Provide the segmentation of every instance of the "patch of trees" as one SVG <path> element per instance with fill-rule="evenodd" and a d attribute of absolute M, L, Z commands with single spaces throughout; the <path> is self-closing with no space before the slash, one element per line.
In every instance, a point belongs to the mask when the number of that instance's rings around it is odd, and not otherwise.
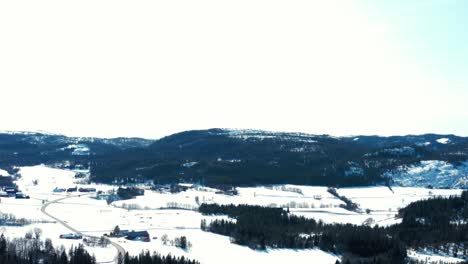
<path fill-rule="evenodd" d="M 111 241 L 107 238 L 104 236 L 100 236 L 102 237 L 87 237 L 83 239 L 83 242 L 86 246 L 91 247 L 99 247 L 104 248 L 108 247 L 111 243 Z"/>
<path fill-rule="evenodd" d="M 119 198 L 123 200 L 135 198 L 137 196 L 145 195 L 144 194 L 144 190 L 139 188 L 133 187 L 129 187 L 125 188 L 123 187 L 119 187 L 117 191 L 117 194 Z"/>
<path fill-rule="evenodd" d="M 5 186 L 12 186 L 16 187 L 16 186 L 13 181 L 14 181 L 13 177 L 9 176 L 5 177 L 7 176 L 0 176 L 0 187 Z M 1 187 L 0 189 L 1 191 Z"/>
<path fill-rule="evenodd" d="M 192 244 L 187 240 L 186 236 L 182 236 L 180 237 L 176 237 L 174 240 L 174 244 L 175 246 L 180 248 L 184 250 L 189 250 L 191 248 Z"/>
<path fill-rule="evenodd" d="M 345 203 L 345 205 L 344 206 L 340 205 L 340 207 L 350 211 L 359 211 L 359 205 L 353 202 L 348 198 L 344 196 L 338 194 L 337 190 L 335 188 L 331 188 L 331 187 L 327 189 L 328 192 Z"/>
<path fill-rule="evenodd" d="M 162 235 L 161 240 L 162 241 L 164 245 L 171 245 L 180 248 L 184 250 L 190 250 L 190 249 L 192 246 L 191 242 L 189 242 L 186 236 L 177 237 L 171 240 L 167 234 L 163 234 L 165 235 Z"/>
<path fill-rule="evenodd" d="M 26 225 L 31 224 L 31 221 L 27 219 L 23 218 L 18 218 L 12 214 L 5 214 L 0 212 L 0 226 L 22 226 Z"/>
<path fill-rule="evenodd" d="M 202 204 L 199 209 L 201 213 L 212 215 L 224 214 L 235 219 L 235 221 L 225 220 L 215 220 L 208 224 L 203 220 L 200 227 L 204 230 L 223 235 L 230 236 L 233 243 L 248 246 L 254 249 L 263 250 L 267 247 L 276 248 L 287 248 L 302 249 L 318 247 L 323 250 L 346 255 L 348 259 L 359 259 L 365 263 L 372 263 L 367 261 L 378 260 L 382 263 L 402 263 L 406 256 L 406 250 L 403 244 L 397 239 L 391 237 L 388 228 L 335 224 L 326 224 L 310 219 L 289 214 L 281 208 L 268 208 L 259 206 Z"/>
<path fill-rule="evenodd" d="M 49 238 L 44 241 L 40 240 L 41 233 L 36 230 L 29 235 L 26 235 L 25 238 L 16 238 L 10 241 L 0 234 L 0 263 L 3 264 L 87 264 L 96 264 L 95 257 L 90 255 L 81 244 L 75 247 L 71 247 L 68 251 L 62 246 L 56 249 Z M 127 254 L 119 258 L 118 264 L 199 264 L 199 262 L 182 257 L 174 257 L 170 255 L 164 256 L 155 253 L 151 254 L 148 252 L 143 252 L 137 256 L 131 256 Z M 182 237 L 178 239 L 180 243 L 190 243 Z"/>
<path fill-rule="evenodd" d="M 232 242 L 256 249 L 275 248 L 309 248 L 318 247 L 324 250 L 343 255 L 343 263 L 402 263 L 406 256 L 406 249 L 425 250 L 461 258 L 468 258 L 468 191 L 464 191 L 460 196 L 453 196 L 446 198 L 435 198 L 415 202 L 400 210 L 398 214 L 402 219 L 402 223 L 388 227 L 376 227 L 335 224 L 326 224 L 302 217 L 292 215 L 280 208 L 268 208 L 259 206 L 202 204 L 199 209 L 202 214 L 209 215 L 227 215 L 235 220 L 215 220 L 208 224 L 204 219 L 201 223 L 201 229 L 223 235 L 230 236 Z"/>
<path fill-rule="evenodd" d="M 5 264 L 36 264 L 40 263 L 47 264 L 95 264 L 96 262 L 94 257 L 92 256 L 80 245 L 76 247 L 72 247 L 68 252 L 62 247 L 58 249 L 54 248 L 50 239 L 42 241 L 37 237 L 14 239 L 11 241 L 7 240 L 2 234 L 0 237 L 0 263 Z"/>
<path fill-rule="evenodd" d="M 185 258 L 184 256 L 180 257 L 174 257 L 170 255 L 164 256 L 162 256 L 156 253 L 152 254 L 148 251 L 140 253 L 138 256 L 130 256 L 127 252 L 123 258 L 123 260 L 118 264 L 199 264 L 199 262 Z"/>
<path fill-rule="evenodd" d="M 441 252 L 459 257 L 461 256 L 468 257 L 468 191 L 464 191 L 460 196 L 453 196 L 446 198 L 433 198 L 426 200 L 414 202 L 399 211 L 399 215 L 402 219 L 402 223 L 394 228 L 399 238 L 409 246 L 415 248 L 428 248 L 435 252 Z"/>

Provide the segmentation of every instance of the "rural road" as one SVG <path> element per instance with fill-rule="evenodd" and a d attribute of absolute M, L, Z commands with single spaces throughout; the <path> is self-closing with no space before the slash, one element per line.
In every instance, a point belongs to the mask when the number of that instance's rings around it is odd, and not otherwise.
<path fill-rule="evenodd" d="M 86 235 L 79 231 L 74 228 L 67 223 L 56 217 L 48 213 L 46 210 L 49 205 L 71 198 L 77 197 L 84 196 L 84 194 L 82 195 L 68 196 L 53 200 L 46 203 L 41 207 L 41 212 L 59 223 L 74 233 L 82 235 L 84 237 L 95 238 L 97 237 Z M 125 249 L 122 247 L 117 243 L 110 241 L 111 245 L 116 248 L 116 249 L 118 253 L 114 259 L 114 260 L 110 261 L 100 262 L 96 262 L 102 264 L 109 263 L 113 263 L 118 264 L 119 262 L 119 256 L 123 257 L 125 254 Z"/>

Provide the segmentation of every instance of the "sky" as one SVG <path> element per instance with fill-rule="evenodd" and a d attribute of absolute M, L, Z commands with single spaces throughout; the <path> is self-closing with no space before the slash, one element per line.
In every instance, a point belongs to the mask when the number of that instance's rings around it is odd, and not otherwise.
<path fill-rule="evenodd" d="M 338 135 L 394 135 L 436 133 L 468 136 L 468 44 L 468 0 L 381 0 L 332 1 L 224 0 L 125 1 L 117 0 L 43 1 L 0 1 L 0 130 L 45 131 L 73 136 L 117 137 L 121 136 L 155 138 L 186 130 L 212 128 L 244 128 Z"/>

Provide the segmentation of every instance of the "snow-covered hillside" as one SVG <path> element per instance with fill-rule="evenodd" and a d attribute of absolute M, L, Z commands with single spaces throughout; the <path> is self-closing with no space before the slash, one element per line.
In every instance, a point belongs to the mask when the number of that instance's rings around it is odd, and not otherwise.
<path fill-rule="evenodd" d="M 393 171 L 385 173 L 385 176 L 392 178 L 395 184 L 402 186 L 424 187 L 431 186 L 435 188 L 468 188 L 468 162 L 463 162 L 459 167 L 445 161 L 431 160 L 427 160 L 411 166 L 402 166 Z"/>
<path fill-rule="evenodd" d="M 384 137 L 372 136 L 339 137 L 299 133 L 260 131 L 261 130 L 207 129 L 180 132 L 157 140 L 149 140 L 133 138 L 122 138 L 108 139 L 68 137 L 61 135 L 34 133 L 0 133 L 0 167 L 11 172 L 14 166 L 26 166 L 43 162 L 50 166 L 61 164 L 69 164 L 60 167 L 72 169 L 80 167 L 91 168 L 93 181 L 105 183 L 155 181 L 161 184 L 171 184 L 176 179 L 182 182 L 202 183 L 208 185 L 226 185 L 249 186 L 275 184 L 319 185 L 338 186 L 369 186 L 377 183 L 384 184 L 388 180 L 383 176 L 389 170 L 403 172 L 417 161 L 432 159 L 451 163 L 468 161 L 468 138 L 451 135 L 438 135 L 434 134 Z M 446 187 L 446 181 L 434 186 Z M 462 182 L 455 182 L 452 186 L 463 186 Z"/>
<path fill-rule="evenodd" d="M 0 169 L 0 177 L 3 176 L 9 176 L 9 174 L 6 170 Z"/>
<path fill-rule="evenodd" d="M 244 129 L 224 129 L 217 132 L 220 134 L 226 134 L 230 137 L 235 138 L 246 140 L 255 140 L 274 139 L 278 140 L 299 142 L 308 143 L 317 143 L 317 139 L 319 136 L 303 133 L 287 133 L 264 131 L 260 130 Z"/>

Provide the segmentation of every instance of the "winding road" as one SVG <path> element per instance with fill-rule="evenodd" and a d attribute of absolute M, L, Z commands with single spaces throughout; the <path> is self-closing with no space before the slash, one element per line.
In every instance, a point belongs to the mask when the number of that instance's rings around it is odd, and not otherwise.
<path fill-rule="evenodd" d="M 53 219 L 63 226 L 68 229 L 74 233 L 82 235 L 84 237 L 95 238 L 99 238 L 94 236 L 86 235 L 79 231 L 74 228 L 67 223 L 57 217 L 50 214 L 46 211 L 47 207 L 52 204 L 54 204 L 67 199 L 72 198 L 83 196 L 83 194 L 82 195 L 68 196 L 64 197 L 54 200 L 48 202 L 42 205 L 41 210 L 42 213 Z M 115 242 L 110 241 L 111 245 L 116 248 L 117 252 L 118 252 L 116 256 L 113 261 L 98 262 L 96 263 L 104 264 L 109 263 L 113 263 L 118 264 L 119 262 L 119 257 L 123 257 L 125 254 L 125 249 L 117 243 Z M 88 195 L 90 194 L 85 194 Z"/>

